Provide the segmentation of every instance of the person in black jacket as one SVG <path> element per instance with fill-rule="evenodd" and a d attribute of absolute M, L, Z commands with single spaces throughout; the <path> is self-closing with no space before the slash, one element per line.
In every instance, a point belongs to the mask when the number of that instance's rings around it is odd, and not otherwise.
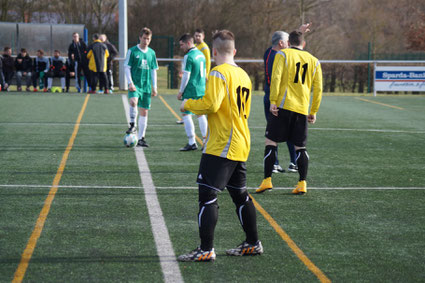
<path fill-rule="evenodd" d="M 0 91 L 3 89 L 1 88 L 6 89 L 8 86 L 5 82 L 3 71 L 2 57 L 0 55 Z"/>
<path fill-rule="evenodd" d="M 22 79 L 25 78 L 26 80 L 26 91 L 30 91 L 30 88 L 32 80 L 32 60 L 27 51 L 25 48 L 22 48 L 20 53 L 18 55 L 15 60 L 16 77 L 17 83 L 17 91 L 22 91 Z"/>
<path fill-rule="evenodd" d="M 107 60 L 107 69 L 106 73 L 107 81 L 107 90 L 108 88 L 111 94 L 113 91 L 114 84 L 113 75 L 113 61 L 118 54 L 118 52 L 115 46 L 111 43 L 110 43 L 105 34 L 101 34 L 100 36 L 100 40 L 106 45 L 109 53 L 109 56 Z"/>
<path fill-rule="evenodd" d="M 68 49 L 68 62 L 71 62 L 70 71 L 75 73 L 75 85 L 78 92 L 81 92 L 82 84 L 81 86 L 81 81 L 84 75 L 89 85 L 90 85 L 90 72 L 88 68 L 88 64 L 87 57 L 88 48 L 84 41 L 80 40 L 79 34 L 74 31 L 73 35 L 73 40 Z"/>
<path fill-rule="evenodd" d="M 12 49 L 9 47 L 4 47 L 4 51 L 2 59 L 3 67 L 4 81 L 5 79 L 5 85 L 4 91 L 8 91 L 8 85 L 9 87 L 12 79 L 13 79 L 14 73 L 14 66 L 15 68 L 14 59 L 11 57 L 12 53 Z"/>
<path fill-rule="evenodd" d="M 60 79 L 62 90 L 62 92 L 65 92 L 65 88 L 66 82 L 65 78 L 66 74 L 66 60 L 65 58 L 60 56 L 60 51 L 58 50 L 54 50 L 54 55 L 51 59 L 50 68 L 47 75 L 48 77 L 48 91 L 51 92 L 51 90 L 53 82 L 53 78 L 57 77 L 61 78 Z"/>

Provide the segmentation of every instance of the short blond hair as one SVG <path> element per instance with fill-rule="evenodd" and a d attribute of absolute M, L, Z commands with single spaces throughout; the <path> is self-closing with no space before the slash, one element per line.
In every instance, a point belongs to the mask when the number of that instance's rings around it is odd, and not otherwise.
<path fill-rule="evenodd" d="M 220 30 L 222 31 L 218 31 L 213 34 L 213 46 L 219 53 L 224 54 L 233 54 L 233 52 L 235 48 L 235 37 L 233 33 L 231 31 L 227 30 Z"/>

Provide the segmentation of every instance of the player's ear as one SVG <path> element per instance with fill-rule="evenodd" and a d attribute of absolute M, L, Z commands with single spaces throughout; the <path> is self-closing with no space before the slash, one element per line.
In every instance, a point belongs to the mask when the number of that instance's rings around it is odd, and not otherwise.
<path fill-rule="evenodd" d="M 237 52 L 237 50 L 235 48 L 233 51 L 233 56 L 235 56 Z"/>
<path fill-rule="evenodd" d="M 217 51 L 213 46 L 213 56 L 217 56 Z"/>
<path fill-rule="evenodd" d="M 302 44 L 304 50 L 306 43 L 304 40 Z"/>

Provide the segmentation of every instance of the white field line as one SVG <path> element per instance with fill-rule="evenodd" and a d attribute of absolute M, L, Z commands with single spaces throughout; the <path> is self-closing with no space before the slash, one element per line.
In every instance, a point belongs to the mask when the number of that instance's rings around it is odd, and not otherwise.
<path fill-rule="evenodd" d="M 425 187 L 309 187 L 308 190 L 371 190 L 425 190 Z M 140 186 L 119 186 L 87 185 L 59 185 L 58 188 L 86 189 L 144 189 Z M 52 185 L 42 185 L 20 184 L 0 184 L 0 189 L 4 189 L 29 188 L 50 188 Z M 161 190 L 197 190 L 199 187 L 183 186 L 163 186 L 161 187 L 155 187 L 156 189 Z M 273 190 L 292 190 L 294 187 L 274 187 Z M 257 189 L 254 187 L 249 187 L 246 189 L 253 189 Z"/>
<path fill-rule="evenodd" d="M 387 133 L 418 134 L 425 134 L 425 131 L 403 130 L 381 129 L 366 129 L 344 128 L 309 128 L 309 130 L 328 131 L 340 131 L 363 132 Z M 60 123 L 48 122 L 42 123 L 37 122 L 33 123 L 19 122 L 0 122 L 0 125 L 25 126 L 33 125 L 42 126 L 74 126 L 74 123 Z M 125 124 L 109 123 L 83 123 L 79 126 L 96 127 L 125 127 Z M 174 123 L 168 124 L 149 124 L 150 127 L 180 127 Z M 250 129 L 264 129 L 265 131 L 265 126 L 250 126 Z"/>
<path fill-rule="evenodd" d="M 153 234 L 165 282 L 167 283 L 172 282 L 184 282 L 180 269 L 175 256 L 174 251 L 160 205 L 147 161 L 144 154 L 143 148 L 137 146 L 135 149 L 136 158 L 139 168 L 139 172 L 144 190 L 147 207 Z M 129 120 L 129 104 L 126 95 L 122 95 L 122 99 L 125 110 L 127 121 Z"/>

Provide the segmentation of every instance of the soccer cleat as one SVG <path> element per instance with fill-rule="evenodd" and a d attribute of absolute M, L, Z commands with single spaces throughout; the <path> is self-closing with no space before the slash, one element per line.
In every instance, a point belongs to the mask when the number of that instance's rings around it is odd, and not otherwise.
<path fill-rule="evenodd" d="M 250 244 L 245 241 L 235 248 L 227 250 L 226 249 L 226 254 L 232 256 L 250 256 L 261 255 L 263 252 L 263 247 L 261 243 L 261 241 L 257 241 L 255 245 Z"/>
<path fill-rule="evenodd" d="M 76 87 L 77 91 L 77 93 L 81 93 L 81 88 L 80 87 Z"/>
<path fill-rule="evenodd" d="M 136 132 L 137 131 L 135 126 L 130 126 L 126 132 L 126 134 L 135 134 Z"/>
<path fill-rule="evenodd" d="M 22 91 L 22 87 L 17 87 L 17 91 L 20 91 L 18 92 Z"/>
<path fill-rule="evenodd" d="M 284 173 L 285 171 L 279 164 L 275 164 L 273 167 L 272 173 Z"/>
<path fill-rule="evenodd" d="M 271 190 L 273 187 L 271 179 L 271 177 L 267 177 L 269 178 L 263 179 L 263 180 L 259 187 L 256 189 L 256 193 L 262 193 L 266 191 L 267 190 Z"/>
<path fill-rule="evenodd" d="M 49 89 L 45 88 L 44 87 L 43 92 L 48 92 L 48 90 Z"/>
<path fill-rule="evenodd" d="M 30 92 L 31 91 L 29 87 L 27 87 L 26 90 L 28 92 Z"/>
<path fill-rule="evenodd" d="M 104 91 L 103 90 L 99 90 L 95 93 L 100 94 L 104 94 Z"/>
<path fill-rule="evenodd" d="M 184 124 L 184 121 L 182 120 L 178 120 L 177 119 L 176 124 Z"/>
<path fill-rule="evenodd" d="M 186 151 L 197 150 L 198 147 L 196 143 L 195 143 L 191 145 L 189 144 L 188 143 L 185 147 L 181 148 L 180 147 L 180 151 Z"/>
<path fill-rule="evenodd" d="M 294 173 L 298 172 L 298 166 L 292 163 L 290 163 L 290 164 L 287 170 L 289 171 L 287 172 L 291 172 Z"/>
<path fill-rule="evenodd" d="M 137 146 L 142 147 L 149 147 L 149 146 L 146 141 L 144 137 L 141 137 L 143 138 L 138 140 Z"/>
<path fill-rule="evenodd" d="M 307 187 L 306 182 L 304 179 L 303 181 L 299 181 L 296 187 L 292 192 L 292 194 L 302 195 L 306 194 L 307 190 Z"/>
<path fill-rule="evenodd" d="M 206 262 L 213 261 L 216 259 L 216 255 L 214 249 L 210 251 L 204 251 L 199 247 L 197 247 L 197 248 L 190 252 L 186 254 L 180 255 L 177 259 L 178 261 L 185 262 Z"/>
<path fill-rule="evenodd" d="M 39 89 L 35 88 L 34 87 L 33 92 L 38 92 L 38 90 Z"/>

